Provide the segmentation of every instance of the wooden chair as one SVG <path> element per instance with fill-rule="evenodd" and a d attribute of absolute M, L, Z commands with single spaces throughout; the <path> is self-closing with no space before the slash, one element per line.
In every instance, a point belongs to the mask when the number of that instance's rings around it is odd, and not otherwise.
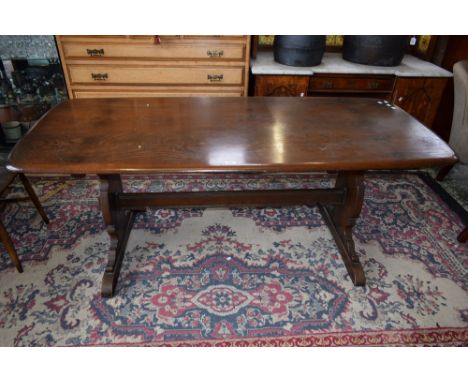
<path fill-rule="evenodd" d="M 449 144 L 457 155 L 460 163 L 468 164 L 468 59 L 454 64 L 453 69 L 454 91 L 454 105 L 453 116 L 449 140 Z M 436 178 L 439 182 L 443 180 L 453 167 L 453 165 L 441 168 Z"/>
<path fill-rule="evenodd" d="M 16 174 L 8 172 L 4 167 L 0 167 L 0 197 L 5 192 L 8 187 L 18 175 L 29 197 L 27 197 L 0 199 L 0 204 L 6 203 L 17 202 L 29 199 L 31 199 L 42 218 L 45 223 L 48 224 L 49 220 L 46 215 L 43 208 L 28 179 L 24 174 Z M 7 251 L 11 259 L 19 273 L 23 272 L 22 266 L 15 249 L 12 241 L 6 229 L 1 220 L 0 221 L 0 239 Z"/>
<path fill-rule="evenodd" d="M 460 163 L 468 164 L 468 60 L 456 62 L 453 68 L 454 80 L 454 110 L 449 142 L 449 144 L 458 156 Z M 436 178 L 438 181 L 442 181 L 452 168 L 453 165 L 441 169 Z M 458 241 L 465 242 L 468 240 L 468 227 L 465 227 L 458 236 Z"/>

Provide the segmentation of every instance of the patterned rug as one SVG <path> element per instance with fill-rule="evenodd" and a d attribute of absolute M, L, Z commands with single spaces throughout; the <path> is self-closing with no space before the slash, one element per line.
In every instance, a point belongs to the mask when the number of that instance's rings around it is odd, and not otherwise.
<path fill-rule="evenodd" d="M 300 206 L 287 208 L 175 209 L 148 210 L 138 216 L 129 241 L 115 298 L 100 298 L 100 287 L 109 241 L 97 203 L 98 183 L 96 178 L 31 178 L 51 221 L 46 227 L 30 203 L 12 204 L 1 215 L 10 233 L 24 267 L 23 275 L 16 272 L 2 246 L 0 260 L 0 346 L 180 345 L 191 346 L 334 346 L 357 345 L 468 345 L 468 244 L 459 244 L 455 239 L 462 226 L 461 221 L 416 174 L 366 174 L 365 202 L 354 232 L 356 247 L 367 277 L 367 287 L 361 288 L 352 285 L 334 242 L 316 207 Z M 334 180 L 327 175 L 294 174 L 269 176 L 233 175 L 125 177 L 125 188 L 134 191 L 189 191 L 333 187 Z M 20 184 L 15 184 L 12 193 L 21 192 Z"/>

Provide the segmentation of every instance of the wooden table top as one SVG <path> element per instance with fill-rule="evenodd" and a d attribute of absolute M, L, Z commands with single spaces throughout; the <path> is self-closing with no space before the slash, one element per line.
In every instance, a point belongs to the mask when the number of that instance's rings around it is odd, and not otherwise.
<path fill-rule="evenodd" d="M 47 113 L 16 145 L 10 155 L 7 165 L 10 170 L 28 173 L 96 174 L 129 173 L 248 171 L 261 172 L 281 172 L 417 168 L 453 164 L 457 158 L 445 142 L 404 111 L 378 100 L 361 98 L 312 98 L 264 97 L 226 98 L 200 97 L 194 98 L 82 99 L 64 102 Z"/>

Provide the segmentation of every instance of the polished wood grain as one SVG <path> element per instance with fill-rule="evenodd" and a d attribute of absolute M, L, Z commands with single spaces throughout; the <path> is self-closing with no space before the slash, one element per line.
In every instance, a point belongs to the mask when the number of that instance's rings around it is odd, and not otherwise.
<path fill-rule="evenodd" d="M 309 76 L 277 75 L 261 75 L 255 77 L 255 96 L 272 96 L 276 97 L 281 96 L 292 97 L 303 96 L 307 95 L 308 85 L 309 87 Z"/>
<path fill-rule="evenodd" d="M 447 85 L 449 78 L 443 77 L 433 78 L 428 77 L 424 78 L 398 78 L 395 85 L 392 102 L 396 105 L 402 108 L 416 118 L 426 126 L 432 128 L 444 90 Z"/>
<path fill-rule="evenodd" d="M 281 97 L 226 98 L 87 99 L 72 100 L 62 103 L 43 117 L 21 140 L 10 153 L 8 168 L 16 172 L 78 174 L 85 173 L 106 174 L 179 172 L 258 171 L 280 172 L 338 170 L 359 170 L 439 166 L 454 163 L 455 155 L 448 145 L 404 111 L 373 99 L 327 98 L 287 98 Z"/>

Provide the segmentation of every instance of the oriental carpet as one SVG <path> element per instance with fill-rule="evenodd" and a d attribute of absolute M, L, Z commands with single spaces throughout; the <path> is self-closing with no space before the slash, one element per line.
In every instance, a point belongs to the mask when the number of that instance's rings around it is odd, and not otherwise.
<path fill-rule="evenodd" d="M 0 256 L 0 346 L 99 346 L 103 345 L 190 346 L 253 346 L 468 345 L 468 244 L 457 243 L 456 236 L 463 226 L 460 219 L 416 173 L 368 173 L 365 178 L 365 199 L 363 209 L 354 229 L 356 247 L 367 277 L 367 287 L 353 287 L 333 239 L 315 205 L 283 208 L 175 209 L 148 210 L 138 216 L 130 237 L 115 297 L 103 300 L 100 295 L 101 280 L 107 259 L 108 238 L 97 202 L 98 182 L 96 177 L 74 179 L 63 177 L 31 178 L 51 222 L 45 227 L 31 203 L 10 204 L 2 213 L 2 219 L 10 233 L 24 268 L 24 274 L 17 274 L 2 245 Z M 220 175 L 125 176 L 124 188 L 134 191 L 194 191 L 333 187 L 333 177 L 325 174 L 255 175 Z M 13 184 L 12 194 L 21 192 L 20 184 Z"/>

